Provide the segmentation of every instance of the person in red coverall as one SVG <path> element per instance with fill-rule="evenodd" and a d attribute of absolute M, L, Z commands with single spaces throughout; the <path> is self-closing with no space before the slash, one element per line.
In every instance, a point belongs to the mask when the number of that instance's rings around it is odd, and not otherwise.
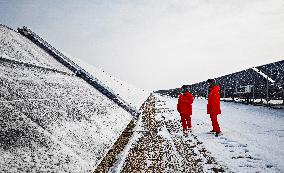
<path fill-rule="evenodd" d="M 216 83 L 214 79 L 208 79 L 207 82 L 209 86 L 208 104 L 207 105 L 207 114 L 210 114 L 210 117 L 212 122 L 213 130 L 210 132 L 215 132 L 215 135 L 218 136 L 221 132 L 219 125 L 218 120 L 217 118 L 220 113 L 221 115 L 220 102 L 220 88 Z"/>
<path fill-rule="evenodd" d="M 192 127 L 191 124 L 192 106 L 192 105 L 194 98 L 191 93 L 190 93 L 185 85 L 183 87 L 182 85 L 181 92 L 182 92 L 179 96 L 178 100 L 177 109 L 180 114 L 183 130 L 186 131 L 186 130 L 191 128 Z"/>

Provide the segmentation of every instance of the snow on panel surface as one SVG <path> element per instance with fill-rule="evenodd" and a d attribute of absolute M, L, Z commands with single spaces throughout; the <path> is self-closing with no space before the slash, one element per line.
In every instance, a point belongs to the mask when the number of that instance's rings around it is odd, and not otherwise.
<path fill-rule="evenodd" d="M 123 99 L 132 106 L 134 106 L 138 110 L 150 94 L 150 92 L 146 90 L 139 88 L 117 78 L 110 74 L 91 65 L 83 61 L 70 56 L 67 56 L 89 73 L 99 80 L 104 86 Z M 63 54 L 67 55 L 66 53 Z"/>
<path fill-rule="evenodd" d="M 0 24 L 0 56 L 4 58 L 9 59 L 15 60 L 39 66 L 44 67 L 55 69 L 62 71 L 71 72 L 70 70 L 65 67 L 43 50 L 26 38 L 18 33 L 5 27 Z M 127 102 L 131 105 L 138 109 L 147 98 L 149 96 L 150 92 L 144 90 L 136 87 L 118 79 L 113 76 L 82 61 L 75 58 L 67 57 L 70 58 L 76 63 L 96 78 L 106 87 L 111 90 L 117 95 L 123 98 Z M 65 55 L 69 54 L 64 53 Z"/>
<path fill-rule="evenodd" d="M 112 101 L 107 98 L 84 81 L 72 75 L 65 75 L 47 70 L 1 61 L 0 66 L 0 128 L 0 172 L 6 171 L 25 172 L 33 171 L 70 172 L 85 172 L 93 170 L 115 141 L 133 117 Z"/>
<path fill-rule="evenodd" d="M 209 115 L 206 114 L 206 108 L 207 100 L 203 99 L 196 99 L 193 104 L 192 126 L 193 124 L 192 132 L 202 142 L 206 149 L 210 151 L 217 161 L 225 165 L 234 172 L 284 172 L 284 166 L 283 162 L 284 156 L 284 111 L 263 107 L 259 107 L 228 102 L 222 102 L 221 104 L 222 114 L 218 116 L 220 125 L 223 135 L 218 137 L 213 134 L 207 133 L 212 129 Z M 176 110 L 177 98 L 163 97 L 156 95 L 160 100 L 164 100 L 166 105 L 164 107 L 174 110 L 174 116 L 171 114 L 163 114 L 166 120 L 174 120 L 179 121 L 180 119 L 178 112 Z"/>
<path fill-rule="evenodd" d="M 10 59 L 18 61 L 35 65 L 43 67 L 50 68 L 71 73 L 71 71 L 58 62 L 58 61 L 51 56 L 42 49 L 32 42 L 20 34 L 4 26 L 0 25 L 0 54 L 3 58 Z"/>

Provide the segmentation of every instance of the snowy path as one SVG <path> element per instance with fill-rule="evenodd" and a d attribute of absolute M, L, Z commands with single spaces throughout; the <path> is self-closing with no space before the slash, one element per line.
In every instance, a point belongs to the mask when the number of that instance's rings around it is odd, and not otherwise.
<path fill-rule="evenodd" d="M 217 138 L 212 134 L 208 133 L 211 129 L 210 117 L 206 113 L 206 108 L 207 100 L 197 99 L 194 101 L 192 118 L 193 128 L 191 133 L 183 134 L 179 120 L 180 118 L 176 108 L 177 99 L 162 96 L 155 94 L 148 98 L 142 107 L 142 115 L 140 120 L 134 130 L 134 134 L 125 151 L 118 155 L 118 160 L 114 165 L 109 172 L 209 172 L 283 172 L 284 168 L 283 160 L 284 156 L 283 137 L 284 139 L 284 111 L 264 107 L 260 107 L 226 102 L 221 102 L 222 114 L 219 119 L 223 134 Z"/>
<path fill-rule="evenodd" d="M 183 134 L 178 121 L 173 114 L 174 114 L 174 110 L 168 108 L 166 102 L 158 99 L 155 95 L 151 95 L 142 107 L 142 119 L 135 129 L 133 139 L 130 143 L 131 146 L 126 146 L 127 152 L 118 156 L 118 161 L 115 165 L 109 172 L 220 172 L 229 171 L 225 167 L 218 164 L 208 151 L 207 151 L 203 145 L 194 134 Z"/>
<path fill-rule="evenodd" d="M 193 129 L 193 135 L 202 142 L 206 149 L 210 152 L 217 162 L 227 166 L 232 172 L 284 172 L 284 166 L 283 162 L 284 156 L 284 111 L 269 108 L 225 102 L 221 102 L 222 114 L 219 118 L 219 120 L 223 135 L 217 138 L 213 135 L 208 133 L 211 129 L 211 122 L 209 117 L 206 113 L 206 108 L 207 100 L 195 99 L 193 106 L 193 113 L 192 117 Z M 155 95 L 165 103 L 164 107 L 175 110 L 171 114 L 167 113 L 164 113 L 165 119 L 179 121 L 179 114 L 175 111 L 177 100 L 176 99 Z"/>

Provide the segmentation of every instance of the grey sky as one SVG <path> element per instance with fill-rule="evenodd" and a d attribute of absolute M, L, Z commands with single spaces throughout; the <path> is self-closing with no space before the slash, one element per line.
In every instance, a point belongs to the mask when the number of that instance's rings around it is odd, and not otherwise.
<path fill-rule="evenodd" d="M 57 48 L 77 58 L 81 59 L 122 79 L 139 87 L 152 90 L 178 87 L 184 84 L 189 84 L 234 72 L 250 67 L 284 59 L 284 0 L 278 0 L 170 0 L 162 0 L 144 1 L 140 0 L 118 1 L 61 1 L 54 1 L 38 0 L 34 1 L 14 0 L 0 0 L 0 22 L 13 28 L 24 25 L 29 27 Z"/>

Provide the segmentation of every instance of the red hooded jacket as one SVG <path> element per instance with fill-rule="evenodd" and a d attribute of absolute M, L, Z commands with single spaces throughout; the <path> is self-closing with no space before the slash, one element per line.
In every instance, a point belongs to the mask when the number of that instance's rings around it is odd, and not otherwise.
<path fill-rule="evenodd" d="M 220 92 L 220 87 L 217 85 L 216 85 L 211 88 L 210 87 L 210 92 L 208 98 L 207 110 L 207 114 L 211 114 L 212 116 L 212 114 L 216 115 L 221 114 L 220 103 L 220 95 L 219 90 Z"/>
<path fill-rule="evenodd" d="M 185 94 L 180 94 L 178 100 L 177 109 L 180 114 L 186 114 L 191 115 L 192 113 L 192 105 L 191 105 L 193 102 L 194 98 L 190 92 L 186 92 Z"/>

